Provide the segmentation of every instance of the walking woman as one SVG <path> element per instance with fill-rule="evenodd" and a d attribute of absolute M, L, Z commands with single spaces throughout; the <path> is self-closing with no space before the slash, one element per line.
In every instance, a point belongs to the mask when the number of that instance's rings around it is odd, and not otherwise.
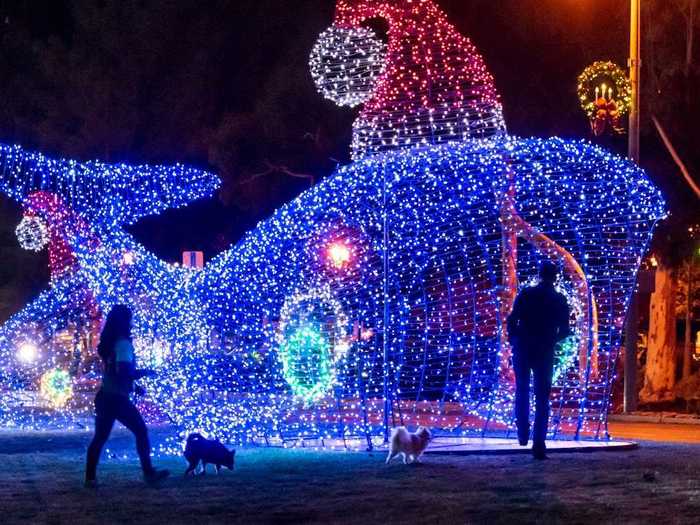
<path fill-rule="evenodd" d="M 122 305 L 115 305 L 109 313 L 102 331 L 97 351 L 103 362 L 103 370 L 102 385 L 95 398 L 95 433 L 87 452 L 85 487 L 96 487 L 96 469 L 102 449 L 110 434 L 115 420 L 120 422 L 134 434 L 136 439 L 136 446 L 144 476 L 144 480 L 149 483 L 154 483 L 167 477 L 170 472 L 153 468 L 150 456 L 150 445 L 147 428 L 138 410 L 129 398 L 134 386 L 134 381 L 144 377 L 152 377 L 156 373 L 151 370 L 136 370 L 134 350 L 131 339 L 131 329 L 132 313 L 129 307 Z"/>

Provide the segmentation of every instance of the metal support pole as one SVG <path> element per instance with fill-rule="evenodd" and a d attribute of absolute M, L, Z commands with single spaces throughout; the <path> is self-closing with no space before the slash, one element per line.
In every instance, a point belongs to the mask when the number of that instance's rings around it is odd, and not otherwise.
<path fill-rule="evenodd" d="M 638 308 L 637 291 L 635 290 L 632 295 L 630 302 L 625 329 L 625 347 L 624 370 L 624 412 L 629 413 L 637 410 L 637 350 Z"/>
<path fill-rule="evenodd" d="M 383 418 L 384 443 L 388 443 L 389 439 L 389 414 L 390 406 L 388 377 L 389 373 L 389 368 L 388 364 L 389 356 L 388 336 L 390 332 L 389 327 L 389 299 L 388 288 L 389 268 L 388 255 L 389 243 L 388 220 L 388 191 L 386 167 L 384 167 L 383 188 L 383 300 L 384 304 L 383 313 L 383 376 L 383 397 L 384 401 L 383 406 L 384 413 Z"/>
<path fill-rule="evenodd" d="M 628 158 L 638 164 L 640 157 L 640 70 L 641 66 L 640 11 L 640 0 L 631 0 L 630 55 L 629 63 L 631 88 L 631 103 L 629 121 L 629 141 Z M 626 413 L 636 410 L 637 406 L 636 378 L 637 368 L 637 345 L 638 313 L 637 292 L 635 287 L 630 301 L 625 330 L 624 392 L 624 409 Z"/>
<path fill-rule="evenodd" d="M 640 157 L 640 80 L 641 58 L 641 40 L 640 36 L 641 28 L 640 4 L 641 0 L 631 0 L 630 54 L 629 62 L 631 90 L 631 103 L 629 119 L 629 148 L 628 155 L 630 159 L 636 163 L 639 163 Z"/>

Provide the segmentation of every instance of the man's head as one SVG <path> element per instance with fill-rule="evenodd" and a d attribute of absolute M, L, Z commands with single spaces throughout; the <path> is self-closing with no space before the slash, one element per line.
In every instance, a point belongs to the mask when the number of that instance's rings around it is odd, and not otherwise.
<path fill-rule="evenodd" d="M 539 275 L 542 282 L 550 284 L 554 284 L 557 278 L 559 272 L 558 267 L 553 263 L 548 261 L 541 264 L 539 271 Z"/>

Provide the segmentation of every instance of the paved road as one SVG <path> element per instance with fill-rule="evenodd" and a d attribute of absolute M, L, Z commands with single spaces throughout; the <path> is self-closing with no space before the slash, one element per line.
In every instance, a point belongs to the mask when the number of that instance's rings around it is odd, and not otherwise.
<path fill-rule="evenodd" d="M 625 439 L 643 441 L 670 442 L 679 443 L 689 443 L 700 444 L 700 425 L 643 423 L 609 422 L 609 431 L 612 437 L 616 439 Z"/>

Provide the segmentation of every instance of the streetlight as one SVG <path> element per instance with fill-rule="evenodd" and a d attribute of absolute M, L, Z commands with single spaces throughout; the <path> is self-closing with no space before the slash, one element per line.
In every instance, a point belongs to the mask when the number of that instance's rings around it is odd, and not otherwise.
<path fill-rule="evenodd" d="M 640 94 L 641 42 L 640 34 L 641 26 L 641 0 L 631 0 L 630 35 L 630 56 L 629 60 L 631 91 L 631 103 L 629 117 L 629 131 L 628 158 L 637 164 L 640 160 Z M 625 330 L 624 390 L 624 413 L 632 412 L 637 409 L 637 387 L 636 383 L 637 363 L 637 333 L 639 320 L 636 281 L 630 302 Z"/>
<path fill-rule="evenodd" d="M 640 156 L 640 93 L 641 43 L 640 33 L 641 27 L 641 0 L 631 0 L 630 54 L 629 62 L 631 90 L 631 105 L 629 117 L 629 150 L 628 155 L 630 159 L 639 164 Z"/>

